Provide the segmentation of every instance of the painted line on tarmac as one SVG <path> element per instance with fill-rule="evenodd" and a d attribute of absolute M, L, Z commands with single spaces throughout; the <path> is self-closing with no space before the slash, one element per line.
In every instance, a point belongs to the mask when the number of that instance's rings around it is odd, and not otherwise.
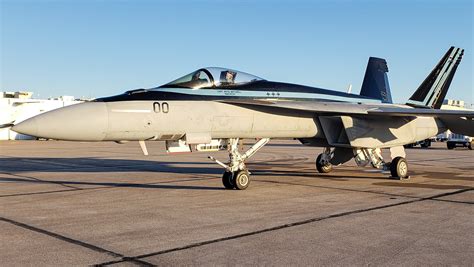
<path fill-rule="evenodd" d="M 439 194 L 430 197 L 422 198 L 401 202 L 368 208 L 345 212 L 322 217 L 314 218 L 296 222 L 281 225 L 264 229 L 216 239 L 191 244 L 183 246 L 156 252 L 129 257 L 125 257 L 119 260 L 100 263 L 96 266 L 104 266 L 122 263 L 124 262 L 133 261 L 149 257 L 180 251 L 203 246 L 215 243 L 232 240 L 274 231 L 293 227 L 312 223 L 330 219 L 336 218 L 378 210 L 399 206 L 430 200 L 437 198 L 458 194 L 473 190 L 472 188 L 468 189 L 463 189 L 451 192 Z"/>
<path fill-rule="evenodd" d="M 66 192 L 83 190 L 85 189 L 65 189 L 63 190 L 45 191 L 36 192 L 26 193 L 11 194 L 5 195 L 0 195 L 0 198 L 9 197 L 24 196 L 33 195 L 48 194 L 53 193 Z M 88 188 L 91 189 L 93 188 Z"/>
<path fill-rule="evenodd" d="M 29 176 L 22 175 L 11 173 L 5 172 L 1 172 L 8 175 L 15 176 L 20 178 L 24 178 L 34 180 L 40 182 L 49 183 L 59 185 L 68 188 L 77 189 L 81 189 L 78 187 L 67 185 L 58 181 L 52 181 L 44 180 L 37 178 Z"/>
<path fill-rule="evenodd" d="M 431 201 L 450 202 L 449 203 L 463 204 L 474 205 L 474 202 L 470 201 L 462 201 L 454 200 L 438 199 L 431 199 Z"/>
<path fill-rule="evenodd" d="M 323 186 L 307 184 L 294 183 L 290 182 L 271 181 L 271 180 L 267 181 L 263 180 L 252 180 L 257 182 L 268 183 L 288 185 L 307 187 L 313 187 L 323 189 L 335 190 L 339 190 L 360 193 L 367 193 L 379 195 L 383 195 L 393 197 L 409 198 L 416 199 L 423 199 L 423 197 L 412 196 L 381 192 L 368 190 L 360 190 L 354 189 L 342 188 L 327 186 Z M 439 199 L 429 199 L 432 201 L 439 201 L 455 203 L 464 204 L 474 204 L 474 202 L 466 201 L 449 200 Z M 458 188 L 456 189 L 469 190 L 474 190 L 474 188 L 466 186 L 462 186 L 468 188 Z"/>
<path fill-rule="evenodd" d="M 270 183 L 274 184 L 278 184 L 294 186 L 309 187 L 323 189 L 332 190 L 336 190 L 352 192 L 359 193 L 366 193 L 379 195 L 391 197 L 410 198 L 413 199 L 420 199 L 423 197 L 410 196 L 397 194 L 382 192 L 367 190 L 352 189 L 328 186 L 324 186 L 308 184 L 295 183 L 291 182 L 286 182 L 267 180 L 255 180 L 255 179 L 251 181 L 253 182 Z"/>

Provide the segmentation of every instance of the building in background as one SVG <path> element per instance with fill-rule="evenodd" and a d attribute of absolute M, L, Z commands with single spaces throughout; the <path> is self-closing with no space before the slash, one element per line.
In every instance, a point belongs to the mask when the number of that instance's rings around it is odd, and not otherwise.
<path fill-rule="evenodd" d="M 442 109 L 460 110 L 467 110 L 467 107 L 465 106 L 465 102 L 461 100 L 457 100 L 445 99 L 441 108 Z"/>
<path fill-rule="evenodd" d="M 0 92 L 0 125 L 2 126 L 0 129 L 0 140 L 20 140 L 35 139 L 35 137 L 19 134 L 10 129 L 10 124 L 15 124 L 41 113 L 62 107 L 82 102 L 84 100 L 78 100 L 71 96 L 62 96 L 57 98 L 41 99 L 36 99 L 32 98 L 33 94 L 32 92 Z"/>

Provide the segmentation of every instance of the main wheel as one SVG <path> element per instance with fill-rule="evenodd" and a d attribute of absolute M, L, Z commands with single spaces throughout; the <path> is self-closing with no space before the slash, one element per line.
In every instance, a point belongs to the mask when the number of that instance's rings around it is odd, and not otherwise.
<path fill-rule="evenodd" d="M 474 141 L 470 141 L 472 142 L 469 142 L 468 147 L 469 150 L 473 150 L 474 145 Z"/>
<path fill-rule="evenodd" d="M 322 164 L 321 161 L 323 154 L 319 154 L 316 160 L 316 167 L 319 173 L 328 173 L 332 171 L 332 164 L 328 163 L 326 164 Z"/>
<path fill-rule="evenodd" d="M 233 179 L 233 173 L 231 172 L 225 171 L 222 177 L 222 180 L 223 184 L 226 189 L 232 189 L 234 188 Z"/>
<path fill-rule="evenodd" d="M 401 178 L 401 179 L 409 177 L 408 176 L 408 165 L 405 159 L 406 158 L 400 157 L 395 157 L 390 164 L 390 170 L 392 177 Z"/>
<path fill-rule="evenodd" d="M 250 182 L 250 176 L 249 172 L 245 170 L 240 170 L 242 171 L 235 172 L 233 178 L 233 183 L 235 188 L 239 190 L 244 190 L 249 186 Z"/>

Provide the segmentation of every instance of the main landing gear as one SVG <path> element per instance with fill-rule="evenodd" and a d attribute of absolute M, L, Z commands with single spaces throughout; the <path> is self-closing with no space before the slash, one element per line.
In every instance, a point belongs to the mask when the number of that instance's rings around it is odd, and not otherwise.
<path fill-rule="evenodd" d="M 225 172 L 223 173 L 222 180 L 223 184 L 226 189 L 233 189 L 244 190 L 249 186 L 250 182 L 250 173 L 247 169 L 244 162 L 252 156 L 266 144 L 271 140 L 269 138 L 265 138 L 261 139 L 256 143 L 248 150 L 242 154 L 239 151 L 238 147 L 239 139 L 237 138 L 232 138 L 228 140 L 229 160 L 228 164 L 223 163 L 212 157 L 208 157 L 214 161 L 221 166 L 225 168 Z"/>
<path fill-rule="evenodd" d="M 402 156 L 395 156 L 391 162 L 385 162 L 381 154 L 381 149 L 360 148 L 353 150 L 355 162 L 356 162 L 358 166 L 363 167 L 367 166 L 370 162 L 370 164 L 373 168 L 380 169 L 386 171 L 390 171 L 391 175 L 391 178 L 400 179 L 408 179 L 408 165 L 406 159 Z M 331 161 L 334 156 L 334 149 L 327 147 L 322 154 L 318 155 L 316 162 L 316 168 L 319 173 L 328 173 L 332 171 L 333 167 Z"/>
<path fill-rule="evenodd" d="M 321 173 L 328 173 L 332 171 L 332 165 L 330 162 L 331 158 L 333 157 L 334 153 L 330 148 L 325 148 L 324 152 L 321 154 L 319 154 L 316 160 L 316 169 Z"/>
<path fill-rule="evenodd" d="M 389 165 L 390 171 L 393 178 L 403 179 L 407 179 L 408 177 L 408 165 L 406 159 L 403 157 L 395 157 Z"/>

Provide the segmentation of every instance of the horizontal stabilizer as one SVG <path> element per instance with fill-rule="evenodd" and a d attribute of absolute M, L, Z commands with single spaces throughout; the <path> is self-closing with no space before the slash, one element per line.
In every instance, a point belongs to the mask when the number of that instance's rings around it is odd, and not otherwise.
<path fill-rule="evenodd" d="M 369 129 L 368 125 L 376 121 L 380 124 L 380 128 L 384 128 L 384 122 L 387 129 L 392 128 L 394 129 L 398 127 L 392 126 L 394 122 L 400 122 L 420 116 L 427 117 L 439 118 L 448 128 L 454 132 L 470 136 L 474 136 L 474 110 L 448 110 L 420 108 L 415 108 L 404 105 L 387 105 L 383 104 L 373 105 L 361 105 L 353 103 L 320 102 L 306 101 L 280 101 L 248 100 L 242 99 L 240 100 L 228 100 L 219 102 L 240 106 L 247 108 L 271 113 L 275 113 L 279 111 L 284 112 L 288 115 L 298 117 L 307 114 L 320 117 L 324 116 L 333 118 L 336 116 L 342 118 L 346 116 L 351 117 L 359 122 L 370 123 L 366 124 L 357 123 L 360 129 L 365 127 Z M 335 140 L 327 140 L 335 146 L 349 146 L 348 142 L 344 142 L 343 136 L 339 134 L 341 131 L 336 130 L 336 133 L 328 133 Z M 395 141 L 389 144 L 393 146 Z M 350 138 L 351 133 L 348 133 L 348 137 Z M 356 144 L 350 144 L 357 147 Z M 324 119 L 320 122 L 324 123 Z"/>
<path fill-rule="evenodd" d="M 455 133 L 469 136 L 474 137 L 474 117 L 468 118 L 470 117 L 440 117 L 441 121 L 445 124 L 448 129 Z"/>

